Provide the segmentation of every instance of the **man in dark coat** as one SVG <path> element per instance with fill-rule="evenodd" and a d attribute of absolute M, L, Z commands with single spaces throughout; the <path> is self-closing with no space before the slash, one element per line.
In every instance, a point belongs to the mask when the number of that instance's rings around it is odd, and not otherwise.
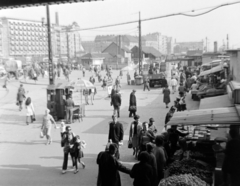
<path fill-rule="evenodd" d="M 136 98 L 135 94 L 136 90 L 133 90 L 131 94 L 130 95 L 129 110 L 129 117 L 132 117 L 132 114 L 135 118 L 137 109 L 136 105 L 137 107 L 136 102 Z"/>
<path fill-rule="evenodd" d="M 116 152 L 116 148 L 115 144 L 110 144 L 109 149 L 109 151 L 101 152 L 98 155 L 97 159 L 97 163 L 99 166 L 99 171 L 98 175 L 97 186 L 121 186 L 121 181 L 119 171 L 123 172 L 127 174 L 130 174 L 130 169 L 127 168 L 120 163 L 114 156 L 115 152 Z"/>
<path fill-rule="evenodd" d="M 24 89 L 22 84 L 21 84 L 18 90 L 17 97 L 17 102 L 19 106 L 19 111 L 23 110 L 22 109 L 22 104 L 25 98 L 25 89 Z"/>
<path fill-rule="evenodd" d="M 132 169 L 130 174 L 131 178 L 135 178 L 134 179 L 133 185 L 136 186 L 151 186 L 155 183 L 153 182 L 154 178 L 154 175 L 152 167 L 148 164 L 149 160 L 149 154 L 145 151 L 140 153 L 139 158 L 140 162 L 135 164 Z"/>
<path fill-rule="evenodd" d="M 121 95 L 119 94 L 119 90 L 116 90 L 116 93 L 112 96 L 111 105 L 113 105 L 114 109 L 113 115 L 117 114 L 116 113 L 117 110 L 117 112 L 118 117 L 120 117 L 120 113 L 121 99 Z"/>
<path fill-rule="evenodd" d="M 123 126 L 119 121 L 118 123 L 117 118 L 114 114 L 112 117 L 113 121 L 111 123 L 110 121 L 109 131 L 108 142 L 113 143 L 115 143 L 117 147 L 115 156 L 116 156 L 117 160 L 118 159 L 120 158 L 119 149 L 119 145 L 123 143 L 122 141 L 123 139 L 124 133 Z"/>

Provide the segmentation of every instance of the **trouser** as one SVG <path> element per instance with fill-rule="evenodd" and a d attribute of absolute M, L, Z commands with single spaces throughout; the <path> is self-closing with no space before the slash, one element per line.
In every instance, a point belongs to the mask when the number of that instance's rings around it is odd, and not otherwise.
<path fill-rule="evenodd" d="M 72 123 L 73 112 L 71 108 L 67 108 L 66 111 L 66 119 L 67 123 Z"/>
<path fill-rule="evenodd" d="M 135 118 L 136 114 L 136 111 L 129 111 L 129 117 L 132 117 L 132 114 Z"/>
<path fill-rule="evenodd" d="M 117 116 L 120 117 L 120 107 L 118 106 L 114 106 L 113 116 L 114 115 L 115 115 L 117 111 Z"/>
<path fill-rule="evenodd" d="M 73 154 L 72 154 L 69 152 L 64 152 L 64 159 L 63 163 L 62 170 L 66 170 L 68 165 L 68 157 L 69 153 L 72 159 L 73 167 L 75 164 L 75 162 L 73 158 Z"/>
<path fill-rule="evenodd" d="M 164 171 L 162 170 L 158 170 L 157 181 L 156 180 L 157 184 L 158 185 L 160 181 L 164 178 Z"/>
<path fill-rule="evenodd" d="M 120 159 L 119 146 L 119 142 L 112 142 L 116 144 L 117 149 L 116 150 L 115 157 L 118 159 Z"/>
<path fill-rule="evenodd" d="M 90 98 L 92 106 L 93 105 L 94 95 L 94 93 L 91 93 Z"/>
<path fill-rule="evenodd" d="M 88 101 L 88 95 L 85 95 L 85 104 L 88 105 L 89 104 Z"/>
<path fill-rule="evenodd" d="M 147 88 L 149 92 L 150 90 L 149 85 L 148 84 L 144 84 L 144 89 L 143 90 L 144 92 L 146 87 Z"/>
<path fill-rule="evenodd" d="M 26 116 L 26 123 L 29 123 L 28 119 L 29 120 L 28 118 L 30 118 L 30 122 L 33 123 L 33 115 L 29 116 Z"/>

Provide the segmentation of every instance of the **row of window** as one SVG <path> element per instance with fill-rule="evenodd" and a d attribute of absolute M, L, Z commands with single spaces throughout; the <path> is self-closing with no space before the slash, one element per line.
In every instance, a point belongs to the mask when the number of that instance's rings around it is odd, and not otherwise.
<path fill-rule="evenodd" d="M 19 22 L 9 21 L 9 23 L 8 21 L 9 25 L 17 25 L 21 26 L 19 25 L 26 26 L 31 26 L 38 27 L 42 27 L 42 24 L 36 23 L 29 23 Z"/>
<path fill-rule="evenodd" d="M 16 41 L 33 41 L 46 42 L 47 41 L 46 38 L 38 37 L 20 37 L 22 36 L 13 38 L 10 39 L 12 43 L 12 41 L 18 42 Z"/>
<path fill-rule="evenodd" d="M 45 28 L 37 28 L 29 27 L 15 26 L 9 26 L 10 30 L 14 30 L 17 31 L 15 30 L 26 31 L 30 31 L 41 32 L 45 32 L 48 30 Z"/>
<path fill-rule="evenodd" d="M 47 36 L 47 33 L 45 32 L 32 32 L 18 31 L 12 31 L 12 29 L 9 33 L 12 35 L 20 35 L 29 36 L 33 35 L 31 36 L 36 35 L 43 36 Z"/>
<path fill-rule="evenodd" d="M 9 49 L 12 51 L 47 51 L 48 49 L 47 48 L 35 49 L 37 48 L 32 49 L 20 48 L 15 48 L 17 47 Z"/>

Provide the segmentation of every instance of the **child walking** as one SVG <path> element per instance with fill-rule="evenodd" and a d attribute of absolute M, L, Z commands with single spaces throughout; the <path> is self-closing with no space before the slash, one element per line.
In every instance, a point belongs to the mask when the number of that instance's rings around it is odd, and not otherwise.
<path fill-rule="evenodd" d="M 75 164 L 74 162 L 75 169 L 74 174 L 75 174 L 79 171 L 78 166 L 78 161 L 82 166 L 84 170 L 85 166 L 84 162 L 80 159 L 84 157 L 83 149 L 86 147 L 86 144 L 84 140 L 80 140 L 80 136 L 78 135 L 76 135 L 74 139 L 74 143 L 73 147 L 74 151 L 73 156 L 74 160 Z"/>

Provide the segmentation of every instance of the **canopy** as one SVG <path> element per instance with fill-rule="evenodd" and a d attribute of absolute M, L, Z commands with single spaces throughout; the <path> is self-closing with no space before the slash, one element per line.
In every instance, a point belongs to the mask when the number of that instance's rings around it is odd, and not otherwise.
<path fill-rule="evenodd" d="M 123 71 L 134 71 L 136 67 L 132 65 L 129 65 L 121 69 Z"/>
<path fill-rule="evenodd" d="M 223 70 L 223 69 L 222 65 L 220 65 L 215 67 L 214 67 L 209 70 L 203 71 L 199 74 L 199 76 L 203 76 L 214 73 L 218 72 L 222 70 Z"/>
<path fill-rule="evenodd" d="M 229 107 L 219 108 L 205 109 L 195 110 L 180 112 L 175 112 L 173 116 L 169 122 L 168 121 L 167 125 L 199 125 L 218 124 L 235 124 L 240 125 L 240 120 L 239 115 L 238 113 L 239 109 L 236 105 L 236 107 Z"/>
<path fill-rule="evenodd" d="M 83 79 L 80 79 L 73 81 L 70 83 L 73 87 L 80 88 L 89 88 L 87 89 L 91 88 L 95 88 L 95 87 L 90 81 Z"/>
<path fill-rule="evenodd" d="M 11 60 L 6 61 L 4 66 L 6 71 L 9 72 L 13 72 L 17 71 L 17 70 L 22 68 L 22 62 L 19 60 L 15 60 L 11 59 Z"/>

